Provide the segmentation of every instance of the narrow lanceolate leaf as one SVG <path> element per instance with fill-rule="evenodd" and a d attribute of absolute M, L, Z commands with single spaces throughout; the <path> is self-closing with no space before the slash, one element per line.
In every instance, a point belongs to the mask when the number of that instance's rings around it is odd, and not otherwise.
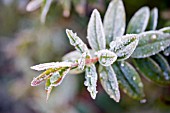
<path fill-rule="evenodd" d="M 155 30 L 157 26 L 158 20 L 158 10 L 159 9 L 155 8 L 151 10 L 151 12 L 148 25 L 147 28 L 149 30 Z"/>
<path fill-rule="evenodd" d="M 85 52 L 81 55 L 81 57 L 82 58 L 78 59 L 78 68 L 81 70 L 83 70 L 85 66 L 86 57 L 90 55 L 86 55 L 88 54 Z"/>
<path fill-rule="evenodd" d="M 134 51 L 138 43 L 138 39 L 137 35 L 133 34 L 129 34 L 121 37 L 118 37 L 118 39 L 114 41 L 113 40 L 110 44 L 110 50 L 115 53 L 117 54 L 119 62 L 121 60 L 125 60 L 129 58 Z"/>
<path fill-rule="evenodd" d="M 160 67 L 160 64 L 156 63 L 158 62 L 150 58 L 145 58 L 143 59 L 134 59 L 134 61 L 133 61 L 135 65 L 141 74 L 148 79 L 154 82 L 155 83 L 162 85 L 170 85 L 170 75 L 167 75 L 167 72 L 163 74 L 162 67 L 166 66 L 164 67 L 168 68 L 167 67 L 164 59 L 163 61 L 161 57 L 161 60 L 159 57 L 159 63 L 161 63 L 161 65 L 164 65 Z M 163 70 L 165 70 L 164 68 Z"/>
<path fill-rule="evenodd" d="M 53 68 L 58 69 L 56 68 L 67 67 L 71 67 L 72 63 L 73 62 L 53 62 L 49 63 L 45 63 L 37 65 L 30 67 L 31 69 L 39 71 L 45 70 Z"/>
<path fill-rule="evenodd" d="M 72 32 L 72 30 L 70 30 L 66 29 L 66 33 L 70 41 L 70 44 L 74 46 L 76 49 L 77 50 L 82 53 L 87 52 L 88 52 L 88 49 L 86 45 L 77 35 L 77 34 Z"/>
<path fill-rule="evenodd" d="M 151 56 L 160 52 L 161 51 L 162 51 L 169 46 L 170 46 L 170 35 L 162 32 L 160 31 L 150 31 L 142 33 L 139 36 L 139 41 L 138 45 L 132 55 L 132 57 L 137 58 L 143 58 Z"/>
<path fill-rule="evenodd" d="M 46 0 L 45 3 L 45 4 L 42 11 L 41 16 L 41 18 L 40 19 L 43 24 L 45 23 L 47 14 L 49 11 L 51 5 L 53 1 L 54 0 Z"/>
<path fill-rule="evenodd" d="M 120 98 L 120 94 L 118 84 L 117 78 L 115 73 L 111 66 L 105 67 L 100 65 L 99 68 L 99 74 L 101 83 L 103 87 L 106 92 L 110 97 L 111 98 L 112 98 L 117 102 L 119 102 Z"/>
<path fill-rule="evenodd" d="M 84 83 L 85 86 L 87 86 L 87 89 L 90 93 L 91 96 L 94 100 L 96 98 L 97 90 L 96 91 L 97 83 L 97 75 L 96 68 L 94 64 L 90 64 L 92 65 L 86 67 L 85 72 L 85 77 L 86 81 Z"/>
<path fill-rule="evenodd" d="M 40 84 L 45 80 L 49 78 L 51 75 L 52 77 L 52 74 L 62 68 L 54 68 L 52 69 L 53 68 L 49 69 L 44 72 L 38 76 L 34 78 L 33 79 L 31 83 L 31 86 L 36 86 Z"/>
<path fill-rule="evenodd" d="M 101 50 L 97 52 L 97 55 L 99 59 L 99 63 L 104 66 L 109 66 L 114 63 L 117 59 L 117 55 L 115 53 L 108 50 Z"/>
<path fill-rule="evenodd" d="M 148 7 L 144 7 L 140 9 L 134 14 L 134 15 L 131 19 L 128 25 L 127 29 L 127 33 L 136 33 L 137 34 L 142 32 L 145 31 L 146 28 L 149 20 L 149 14 L 150 16 L 149 8 Z"/>
<path fill-rule="evenodd" d="M 92 13 L 91 17 L 88 24 L 87 33 L 87 38 L 90 45 L 92 49 L 98 51 L 98 50 L 105 49 L 106 45 L 106 41 L 105 37 L 104 30 L 101 19 L 99 12 L 98 12 L 96 8 Z"/>
<path fill-rule="evenodd" d="M 132 65 L 127 62 L 117 62 L 112 65 L 112 66 L 117 76 L 117 77 L 120 87 L 123 91 L 125 93 L 129 96 L 134 99 L 140 100 L 143 99 L 144 95 L 143 89 L 143 85 L 142 83 L 139 75 Z"/>
<path fill-rule="evenodd" d="M 157 64 L 158 64 L 161 69 L 163 73 L 164 78 L 170 82 L 170 67 L 167 61 L 161 54 L 158 54 L 151 57 L 151 59 L 152 57 Z"/>
<path fill-rule="evenodd" d="M 31 12 L 39 8 L 41 5 L 43 1 L 44 0 L 34 0 L 30 1 L 26 7 L 26 10 L 30 12 Z"/>
<path fill-rule="evenodd" d="M 126 22 L 125 17 L 126 19 L 125 15 L 125 11 L 124 6 L 122 0 L 114 0 L 112 1 L 111 1 L 109 5 L 105 15 L 104 18 L 104 29 L 106 37 L 106 43 L 109 45 L 110 42 L 116 40 L 116 38 L 122 36 L 124 34 L 125 28 L 125 24 Z"/>
<path fill-rule="evenodd" d="M 51 86 L 50 79 L 47 79 L 46 83 L 45 84 L 45 89 L 47 94 L 46 99 L 47 102 L 48 100 L 50 95 L 53 88 L 53 86 Z"/>

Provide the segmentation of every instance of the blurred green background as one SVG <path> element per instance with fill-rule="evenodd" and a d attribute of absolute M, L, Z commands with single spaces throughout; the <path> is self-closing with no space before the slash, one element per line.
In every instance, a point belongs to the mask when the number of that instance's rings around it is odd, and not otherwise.
<path fill-rule="evenodd" d="M 47 16 L 46 24 L 42 25 L 39 20 L 40 16 L 40 9 L 30 13 L 26 12 L 25 8 L 29 1 L 30 0 L 0 0 L 0 113 L 170 113 L 170 87 L 164 87 L 154 84 L 143 78 L 142 79 L 144 86 L 144 90 L 146 94 L 146 103 L 140 103 L 139 101 L 133 100 L 122 92 L 121 93 L 121 100 L 119 104 L 113 101 L 103 90 L 99 83 L 98 88 L 99 93 L 96 100 L 92 100 L 84 85 L 84 74 L 74 75 L 68 75 L 62 84 L 53 91 L 47 104 L 46 101 L 46 93 L 44 89 L 44 83 L 37 87 L 31 87 L 30 85 L 31 79 L 41 73 L 30 70 L 30 66 L 41 63 L 56 61 L 60 61 L 63 55 L 75 49 L 70 45 L 65 33 L 65 29 L 68 28 L 76 32 L 80 36 L 83 41 L 87 43 L 86 36 L 86 30 L 88 21 L 91 13 L 94 8 L 98 9 L 103 17 L 110 0 L 72 0 L 69 17 L 64 17 L 63 12 L 65 9 L 61 3 L 53 3 Z M 170 26 L 170 0 L 123 0 L 125 6 L 127 18 L 127 24 L 131 17 L 137 10 L 143 6 L 148 6 L 151 8 L 158 7 L 159 11 L 159 17 L 158 28 Z"/>

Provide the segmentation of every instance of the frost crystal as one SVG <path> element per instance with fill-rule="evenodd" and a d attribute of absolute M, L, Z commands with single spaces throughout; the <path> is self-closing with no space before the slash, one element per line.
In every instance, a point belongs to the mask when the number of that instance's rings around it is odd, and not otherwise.
<path fill-rule="evenodd" d="M 83 70 L 85 66 L 85 63 L 87 54 L 88 53 L 84 52 L 81 57 L 82 58 L 78 59 L 78 65 L 79 63 L 78 68 L 81 70 Z"/>
<path fill-rule="evenodd" d="M 99 63 L 104 66 L 109 66 L 114 63 L 117 59 L 117 55 L 115 53 L 108 50 L 101 50 L 97 52 L 97 55 L 99 59 Z"/>
<path fill-rule="evenodd" d="M 87 90 L 89 91 L 92 98 L 95 99 L 96 97 L 97 92 L 96 88 L 97 84 L 97 74 L 96 69 L 94 64 L 90 64 L 92 65 L 86 67 L 85 73 L 85 77 L 86 81 L 84 83 L 85 86 L 87 86 Z"/>
<path fill-rule="evenodd" d="M 52 68 L 56 68 L 67 67 L 71 67 L 72 62 L 53 62 L 49 63 L 45 63 L 37 65 L 31 67 L 31 69 L 35 70 L 40 71 Z"/>

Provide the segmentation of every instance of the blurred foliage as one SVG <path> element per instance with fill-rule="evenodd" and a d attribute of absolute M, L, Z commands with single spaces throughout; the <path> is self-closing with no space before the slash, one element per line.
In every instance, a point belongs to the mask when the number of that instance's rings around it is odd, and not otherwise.
<path fill-rule="evenodd" d="M 43 62 L 58 61 L 66 53 L 74 49 L 70 46 L 65 33 L 65 28 L 70 28 L 77 32 L 83 41 L 87 42 L 86 37 L 86 29 L 88 20 L 92 10 L 97 7 L 103 16 L 107 6 L 110 0 L 74 0 L 75 2 L 86 1 L 84 5 L 71 8 L 71 13 L 69 17 L 63 17 L 63 12 L 61 4 L 53 4 L 47 16 L 46 24 L 42 25 L 39 20 L 40 10 L 36 10 L 35 12 L 31 13 L 26 12 L 25 8 L 29 0 L 1 0 L 0 3 L 0 73 L 1 71 L 0 78 L 0 113 L 47 113 L 87 113 L 138 113 L 168 113 L 170 110 L 170 87 L 162 87 L 149 82 L 144 77 L 142 80 L 145 85 L 144 89 L 148 101 L 144 104 L 126 97 L 122 91 L 122 98 L 120 103 L 115 103 L 102 89 L 100 84 L 98 88 L 100 93 L 95 101 L 91 99 L 83 84 L 84 78 L 80 75 L 71 75 L 66 78 L 61 86 L 54 90 L 47 104 L 45 100 L 44 86 L 33 88 L 29 85 L 33 77 L 38 74 L 30 70 L 28 67 Z M 170 0 L 143 0 L 139 1 L 133 0 L 124 0 L 125 8 L 126 8 L 127 22 L 129 21 L 131 16 L 141 7 L 146 5 L 151 8 L 158 7 L 159 11 L 159 19 L 158 28 L 170 25 Z M 82 14 L 80 9 L 84 9 Z M 170 62 L 169 57 L 166 57 Z"/>

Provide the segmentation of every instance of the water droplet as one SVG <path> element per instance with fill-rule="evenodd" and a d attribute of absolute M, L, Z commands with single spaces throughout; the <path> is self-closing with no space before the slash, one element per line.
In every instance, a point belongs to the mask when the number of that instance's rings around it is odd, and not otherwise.
<path fill-rule="evenodd" d="M 140 103 L 142 103 L 142 104 L 147 102 L 147 100 L 146 99 L 142 99 L 141 101 L 140 99 Z"/>
<path fill-rule="evenodd" d="M 124 67 L 124 63 L 121 63 L 121 66 Z"/>
<path fill-rule="evenodd" d="M 151 35 L 153 36 L 150 38 L 155 39 L 158 37 L 156 35 Z"/>
<path fill-rule="evenodd" d="M 143 85 L 141 81 L 138 85 L 139 87 L 143 87 Z"/>
<path fill-rule="evenodd" d="M 134 82 L 136 79 L 136 77 L 134 75 L 133 78 Z"/>

